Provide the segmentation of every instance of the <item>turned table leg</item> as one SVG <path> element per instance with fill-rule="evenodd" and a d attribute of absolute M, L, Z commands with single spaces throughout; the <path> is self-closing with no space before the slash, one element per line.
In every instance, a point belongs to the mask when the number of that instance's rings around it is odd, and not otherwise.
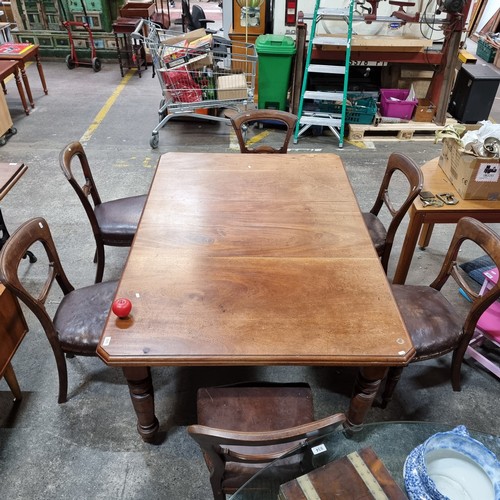
<path fill-rule="evenodd" d="M 150 442 L 154 440 L 159 424 L 154 412 L 154 392 L 152 382 L 151 372 L 149 367 L 124 367 L 123 372 L 128 384 L 132 403 L 137 416 L 137 429 L 142 438 L 146 442 Z"/>
<path fill-rule="evenodd" d="M 359 430 L 362 426 L 366 416 L 372 405 L 382 381 L 387 375 L 388 367 L 374 366 L 372 367 L 363 367 L 359 369 L 349 407 L 347 414 L 346 426 L 352 431 Z"/>

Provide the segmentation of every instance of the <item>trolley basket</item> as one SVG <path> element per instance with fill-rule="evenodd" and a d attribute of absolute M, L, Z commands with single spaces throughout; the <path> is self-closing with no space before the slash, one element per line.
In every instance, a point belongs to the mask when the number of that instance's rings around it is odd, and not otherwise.
<path fill-rule="evenodd" d="M 207 33 L 203 28 L 185 33 L 162 29 L 159 25 L 145 19 L 136 29 L 132 36 L 143 41 L 151 56 L 154 70 L 160 84 L 162 95 L 159 108 L 159 124 L 153 129 L 150 144 L 152 148 L 157 148 L 159 141 L 158 133 L 174 116 L 183 115 L 193 116 L 198 118 L 230 123 L 229 119 L 219 116 L 215 113 L 200 114 L 200 110 L 216 110 L 220 108 L 231 108 L 239 111 L 245 109 L 248 103 L 253 101 L 255 82 L 257 55 L 253 44 L 233 41 Z"/>

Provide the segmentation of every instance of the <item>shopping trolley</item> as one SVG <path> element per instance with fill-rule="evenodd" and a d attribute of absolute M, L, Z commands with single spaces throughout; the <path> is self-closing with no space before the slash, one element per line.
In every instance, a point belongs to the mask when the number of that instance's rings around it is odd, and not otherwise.
<path fill-rule="evenodd" d="M 163 94 L 159 106 L 159 124 L 153 129 L 150 144 L 154 150 L 159 146 L 159 131 L 173 118 L 181 115 L 222 122 L 229 124 L 230 119 L 218 115 L 217 109 L 226 108 L 244 111 L 248 103 L 253 101 L 255 82 L 257 55 L 253 44 L 233 41 L 207 33 L 202 29 L 184 33 L 162 29 L 159 25 L 144 19 L 131 36 L 142 41 L 149 50 L 153 64 L 153 78 L 156 74 Z M 202 109 L 208 114 L 200 114 Z"/>

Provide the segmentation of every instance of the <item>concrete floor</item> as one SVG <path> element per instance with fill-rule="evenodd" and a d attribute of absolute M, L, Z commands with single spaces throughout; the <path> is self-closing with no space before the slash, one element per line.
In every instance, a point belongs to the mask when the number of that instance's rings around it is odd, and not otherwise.
<path fill-rule="evenodd" d="M 13 405 L 6 382 L 0 380 L 0 499 L 210 499 L 208 473 L 197 445 L 187 436 L 186 426 L 196 421 L 195 397 L 198 386 L 247 380 L 306 381 L 313 387 L 317 418 L 346 409 L 355 374 L 355 369 L 321 368 L 165 368 L 153 370 L 157 411 L 163 438 L 158 445 L 144 444 L 137 434 L 127 387 L 120 371 L 106 367 L 99 359 L 79 358 L 69 359 L 69 401 L 64 405 L 57 405 L 57 376 L 54 360 L 40 325 L 31 314 L 26 314 L 30 331 L 12 361 L 24 396 L 21 402 Z M 151 79 L 151 70 L 123 82 L 116 64 L 105 63 L 100 74 L 84 67 L 69 71 L 63 62 L 43 62 L 49 93 L 44 95 L 34 65 L 27 69 L 36 105 L 29 116 L 24 115 L 14 82 L 7 82 L 7 100 L 17 132 L 0 151 L 1 161 L 27 163 L 29 170 L 2 202 L 3 214 L 11 230 L 30 217 L 43 216 L 48 220 L 66 272 L 76 288 L 94 282 L 93 238 L 82 207 L 58 166 L 59 151 L 71 140 L 83 141 L 103 200 L 147 192 L 159 156 L 166 151 L 239 152 L 228 125 L 205 122 L 172 121 L 160 133 L 160 149 L 150 150 L 150 132 L 157 122 L 157 107 L 161 96 L 158 81 Z M 480 431 L 499 433 L 498 412 L 500 385 L 497 379 L 474 364 L 463 364 L 463 392 L 454 393 L 449 382 L 450 357 L 407 367 L 389 408 L 372 408 L 367 421 L 418 420 L 462 424 Z M 370 209 L 391 151 L 406 152 L 420 165 L 439 155 L 442 146 L 431 141 L 376 141 L 363 148 L 348 144 L 340 151 L 333 137 L 305 137 L 292 147 L 292 152 L 337 152 L 342 158 L 363 211 Z M 429 284 L 435 276 L 449 244 L 454 226 L 436 226 L 429 249 L 416 251 L 407 282 Z M 105 280 L 119 278 L 129 250 L 108 247 Z M 399 231 L 389 270 L 391 278 L 405 231 L 406 220 Z M 445 291 L 460 310 L 467 306 L 455 287 Z M 465 249 L 460 256 L 464 262 L 481 255 L 475 249 Z M 500 103 L 498 98 L 491 116 L 500 122 Z M 54 311 L 60 297 L 56 292 L 48 304 Z M 36 283 L 36 264 L 26 269 Z M 405 435 L 395 435 L 394 440 L 405 440 Z"/>

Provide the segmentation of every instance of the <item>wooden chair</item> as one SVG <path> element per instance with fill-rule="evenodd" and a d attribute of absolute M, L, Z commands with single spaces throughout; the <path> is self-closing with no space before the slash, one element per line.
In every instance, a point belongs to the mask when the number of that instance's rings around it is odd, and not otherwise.
<path fill-rule="evenodd" d="M 461 388 L 461 366 L 464 355 L 476 329 L 476 324 L 482 315 L 500 296 L 500 287 L 497 282 L 482 296 L 472 290 L 461 274 L 456 261 L 461 245 L 468 240 L 473 242 L 489 255 L 497 267 L 500 265 L 500 237 L 486 226 L 473 218 L 465 217 L 458 222 L 453 238 L 441 269 L 436 279 L 428 286 L 402 285 L 392 285 L 392 291 L 416 351 L 416 354 L 411 363 L 438 357 L 453 351 L 451 371 L 451 379 L 453 390 L 458 392 Z M 440 291 L 450 276 L 452 277 L 471 299 L 470 308 L 464 322 L 460 322 L 457 312 Z M 390 368 L 382 398 L 382 406 L 385 407 L 391 399 L 393 392 L 402 372 L 402 368 Z"/>
<path fill-rule="evenodd" d="M 146 195 L 133 196 L 105 202 L 101 202 L 89 165 L 83 146 L 78 142 L 74 142 L 67 145 L 60 153 L 59 160 L 61 169 L 78 196 L 84 208 L 91 225 L 96 243 L 96 252 L 94 260 L 97 264 L 95 283 L 101 282 L 103 277 L 105 261 L 104 246 L 130 247 L 146 200 Z M 79 159 L 85 182 L 82 187 L 72 174 L 72 163 L 75 156 Z"/>
<path fill-rule="evenodd" d="M 43 218 L 35 218 L 21 225 L 6 242 L 0 254 L 0 280 L 4 286 L 30 309 L 41 323 L 55 356 L 59 379 L 59 392 L 58 403 L 67 401 L 67 368 L 64 354 L 74 355 L 95 356 L 97 347 L 117 286 L 117 281 L 96 284 L 75 290 L 69 281 L 63 269 L 47 223 Z M 36 242 L 40 242 L 46 251 L 48 272 L 42 287 L 36 292 L 32 293 L 23 285 L 19 268 L 20 262 L 28 249 Z M 64 295 L 52 320 L 44 305 L 54 280 L 56 280 Z"/>
<path fill-rule="evenodd" d="M 237 137 L 241 153 L 273 153 L 286 154 L 288 149 L 288 145 L 293 133 L 298 117 L 290 113 L 284 111 L 268 109 L 256 109 L 254 110 L 246 111 L 230 117 L 231 122 Z M 285 125 L 286 129 L 285 136 L 281 147 L 277 148 L 267 144 L 262 144 L 253 148 L 246 145 L 245 134 L 249 123 L 258 122 L 263 121 L 274 122 Z"/>
<path fill-rule="evenodd" d="M 384 177 L 382 181 L 378 195 L 371 210 L 367 213 L 363 213 L 363 217 L 384 269 L 387 272 L 388 263 L 397 230 L 403 218 L 422 189 L 423 183 L 423 175 L 419 167 L 408 156 L 398 153 L 393 153 L 389 158 Z M 389 188 L 392 177 L 398 171 L 402 173 L 407 179 L 409 186 L 409 191 L 407 196 L 403 203 L 396 209 L 389 195 Z M 378 217 L 381 210 L 385 204 L 392 218 L 392 219 L 387 229 Z"/>
<path fill-rule="evenodd" d="M 302 473 L 301 465 L 302 451 L 299 445 L 311 438 L 315 438 L 333 431 L 345 421 L 345 414 L 336 414 L 314 422 L 313 402 L 311 388 L 306 384 L 297 385 L 289 384 L 256 385 L 199 388 L 197 400 L 198 424 L 189 426 L 188 433 L 201 447 L 210 475 L 210 480 L 215 500 L 224 499 L 226 494 L 233 493 L 255 474 L 272 461 L 287 455 L 281 464 L 284 482 Z"/>

